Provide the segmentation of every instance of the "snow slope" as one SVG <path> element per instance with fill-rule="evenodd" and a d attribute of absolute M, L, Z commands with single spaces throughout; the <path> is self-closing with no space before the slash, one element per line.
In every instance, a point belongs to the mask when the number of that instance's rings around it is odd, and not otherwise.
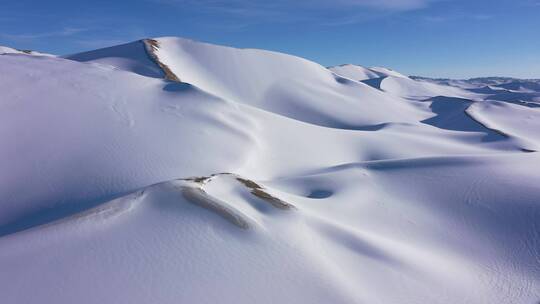
<path fill-rule="evenodd" d="M 382 80 L 379 86 L 380 89 L 391 94 L 407 98 L 418 99 L 440 96 L 457 97 L 474 99 L 477 98 L 476 94 L 471 93 L 458 88 L 431 83 L 415 81 L 407 77 L 398 77 L 390 76 L 383 79 Z"/>
<path fill-rule="evenodd" d="M 484 102 L 475 104 L 469 111 L 476 119 L 487 126 L 492 126 L 513 137 L 518 138 L 523 142 L 522 147 L 532 150 L 540 150 L 540 135 L 537 130 L 540 130 L 540 108 L 538 107 L 488 100 Z"/>
<path fill-rule="evenodd" d="M 413 79 L 418 80 L 424 83 L 432 83 L 445 85 L 460 88 L 475 93 L 481 94 L 483 100 L 495 100 L 516 103 L 524 103 L 530 106 L 540 106 L 540 79 L 520 79 L 501 77 L 493 77 L 475 78 L 464 80 L 442 79 L 434 79 L 419 77 L 413 77 Z"/>
<path fill-rule="evenodd" d="M 0 47 L 0 54 L 19 54 L 23 53 L 23 52 L 9 47 L 1 46 Z"/>
<path fill-rule="evenodd" d="M 360 81 L 382 91 L 387 92 L 393 95 L 411 99 L 419 99 L 440 96 L 446 96 L 474 98 L 474 94 L 469 93 L 465 91 L 451 86 L 437 84 L 439 83 L 424 81 L 416 81 L 396 71 L 381 67 L 366 68 L 358 65 L 345 64 L 340 66 L 330 67 L 329 70 L 339 75 L 353 80 Z"/>
<path fill-rule="evenodd" d="M 299 57 L 260 50 L 231 48 L 166 36 L 63 57 L 23 56 L 19 54 L 0 55 L 0 158 L 4 164 L 0 176 L 0 293 L 5 303 L 121 303 L 535 303 L 540 297 L 540 190 L 539 157 L 535 118 L 539 109 L 524 103 L 491 100 L 487 94 L 406 77 L 389 69 L 348 66 L 328 69 Z"/>
<path fill-rule="evenodd" d="M 408 122 L 422 115 L 418 109 L 383 94 L 364 84 L 353 82 L 337 76 L 318 64 L 294 56 L 261 50 L 241 49 L 212 45 L 174 37 L 157 38 L 158 45 L 155 55 L 159 61 L 165 65 L 181 80 L 194 85 L 205 91 L 228 100 L 250 105 L 267 111 L 310 123 L 335 128 L 357 129 L 390 121 L 401 121 Z M 90 54 L 68 56 L 78 61 L 80 57 L 93 58 L 92 62 L 114 61 L 118 57 L 107 50 L 99 50 Z M 145 51 L 139 47 L 137 57 L 145 57 Z M 114 65 L 126 70 L 122 61 Z M 364 106 L 372 106 L 369 112 L 364 111 Z"/>
<path fill-rule="evenodd" d="M 361 81 L 388 76 L 384 74 L 362 66 L 349 64 L 345 64 L 339 66 L 329 67 L 328 69 L 333 72 L 341 76 L 357 81 Z"/>
<path fill-rule="evenodd" d="M 0 46 L 0 55 L 9 54 L 21 54 L 26 55 L 43 56 L 54 57 L 54 55 L 43 53 L 31 50 L 20 50 L 4 46 Z"/>
<path fill-rule="evenodd" d="M 112 47 L 76 54 L 64 56 L 65 58 L 82 62 L 89 62 L 113 66 L 119 69 L 129 71 L 144 76 L 156 78 L 161 78 L 165 75 L 160 68 L 153 61 L 148 55 L 145 45 L 143 41 L 134 42 Z"/>

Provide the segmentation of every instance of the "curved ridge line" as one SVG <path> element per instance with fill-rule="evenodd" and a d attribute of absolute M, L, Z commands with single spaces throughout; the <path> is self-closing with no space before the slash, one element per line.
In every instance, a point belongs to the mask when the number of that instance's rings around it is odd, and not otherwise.
<path fill-rule="evenodd" d="M 464 114 L 483 127 L 496 133 L 500 135 L 505 138 L 510 139 L 516 137 L 506 133 L 500 130 L 493 128 L 489 126 L 485 123 L 476 118 L 473 114 L 469 112 L 469 110 L 474 104 L 478 102 L 479 101 L 472 101 L 472 103 L 464 110 Z M 522 152 L 529 153 L 537 152 L 538 151 L 519 146 L 519 148 Z"/>
<path fill-rule="evenodd" d="M 161 69 L 164 74 L 164 79 L 176 82 L 182 82 L 179 78 L 167 65 L 160 61 L 158 56 L 157 56 L 156 52 L 159 48 L 159 42 L 154 39 L 141 39 L 142 43 L 144 44 L 145 50 L 149 58 Z"/>

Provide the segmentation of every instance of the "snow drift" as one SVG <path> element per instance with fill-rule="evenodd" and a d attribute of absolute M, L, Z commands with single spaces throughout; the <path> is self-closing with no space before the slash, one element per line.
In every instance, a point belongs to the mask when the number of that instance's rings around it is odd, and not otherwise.
<path fill-rule="evenodd" d="M 329 69 L 299 57 L 267 51 L 219 46 L 166 36 L 63 57 L 30 56 L 5 49 L 0 56 L 0 139 L 2 143 L 0 185 L 0 293 L 5 303 L 111 303 L 534 303 L 540 299 L 540 187 L 537 123 L 534 85 L 489 84 L 494 92 L 486 90 L 484 84 L 410 78 L 389 69 L 346 65 Z"/>

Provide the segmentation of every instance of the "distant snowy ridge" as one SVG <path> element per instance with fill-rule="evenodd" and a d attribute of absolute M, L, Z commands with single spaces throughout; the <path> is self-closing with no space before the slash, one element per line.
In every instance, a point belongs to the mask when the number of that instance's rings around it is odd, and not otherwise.
<path fill-rule="evenodd" d="M 377 67 L 368 68 L 357 65 L 346 64 L 341 66 L 329 67 L 329 70 L 339 75 L 353 80 L 360 81 L 380 90 L 403 97 L 421 98 L 425 98 L 437 96 L 449 96 L 472 97 L 471 95 L 463 91 L 458 90 L 449 86 L 415 81 L 412 79 L 400 73 L 387 68 Z"/>
<path fill-rule="evenodd" d="M 2 46 L 0 46 L 0 55 L 11 54 L 22 54 L 26 55 L 43 56 L 54 57 L 54 55 L 43 53 L 31 50 L 20 50 L 8 47 Z"/>

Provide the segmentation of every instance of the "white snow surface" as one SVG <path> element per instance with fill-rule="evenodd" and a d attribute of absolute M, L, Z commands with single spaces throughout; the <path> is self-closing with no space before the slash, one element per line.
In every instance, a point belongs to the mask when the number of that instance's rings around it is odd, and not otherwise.
<path fill-rule="evenodd" d="M 422 100 L 422 98 L 426 98 L 438 96 L 448 96 L 474 98 L 475 94 L 465 91 L 460 88 L 445 85 L 441 85 L 435 82 L 420 81 L 416 81 L 396 71 L 387 68 L 379 67 L 374 67 L 368 68 L 357 65 L 347 64 L 328 68 L 331 71 L 339 75 L 347 78 L 365 83 L 377 89 L 388 93 L 394 95 L 411 99 Z"/>
<path fill-rule="evenodd" d="M 36 56 L 40 56 L 55 57 L 55 56 L 51 54 L 43 53 L 31 50 L 20 50 L 4 46 L 0 46 L 0 55 L 11 54 L 31 55 Z"/>
<path fill-rule="evenodd" d="M 158 47 L 151 55 L 142 41 L 63 57 L 23 56 L 2 47 L 0 58 L 0 161 L 0 294 L 2 303 L 274 303 L 535 303 L 540 299 L 540 203 L 539 109 L 533 98 L 515 101 L 515 96 L 492 94 L 476 85 L 450 86 L 438 82 L 413 79 L 391 70 L 347 65 L 327 69 L 302 58 L 263 50 L 230 48 L 173 37 L 156 38 Z M 183 82 L 164 80 L 164 65 Z M 534 85 L 525 85 L 528 91 L 507 89 L 511 94 L 535 94 Z"/>
<path fill-rule="evenodd" d="M 362 66 L 350 64 L 338 65 L 340 66 L 329 67 L 328 69 L 337 74 L 350 79 L 358 81 L 362 81 L 377 78 L 389 76 L 385 74 Z"/>

